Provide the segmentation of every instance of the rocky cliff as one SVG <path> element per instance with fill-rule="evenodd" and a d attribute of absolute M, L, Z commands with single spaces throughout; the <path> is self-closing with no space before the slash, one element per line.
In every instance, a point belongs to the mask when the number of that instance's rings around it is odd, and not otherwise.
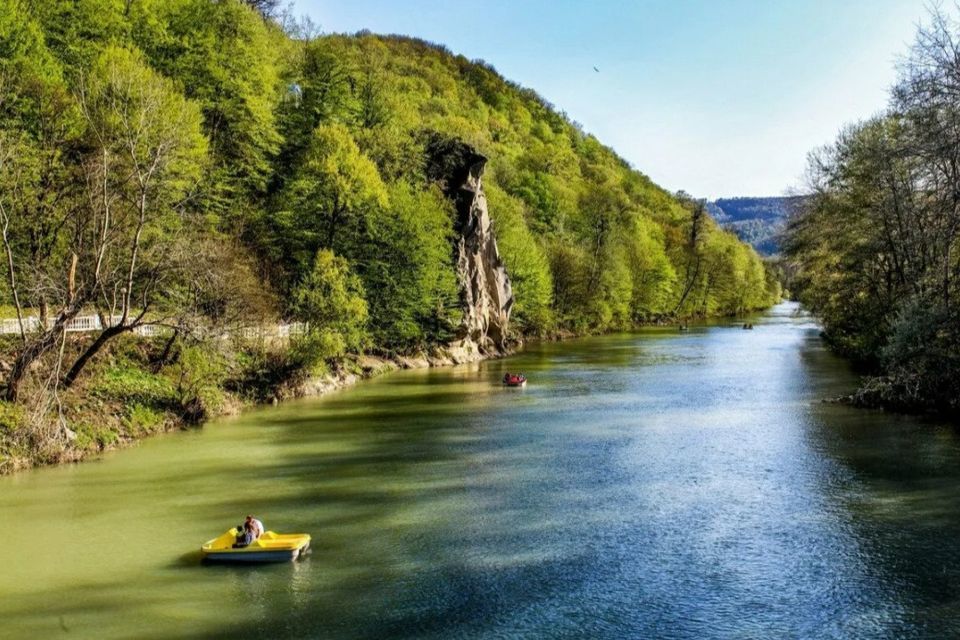
<path fill-rule="evenodd" d="M 509 277 L 498 250 L 482 184 L 482 175 L 487 159 L 467 144 L 455 140 L 434 138 L 428 145 L 428 174 L 444 183 L 447 194 L 455 203 L 456 213 L 455 227 L 456 239 L 454 247 L 463 313 L 463 319 L 457 331 L 457 343 L 452 348 L 469 350 L 474 346 L 483 354 L 488 355 L 505 351 L 507 347 L 509 318 L 514 299 Z"/>

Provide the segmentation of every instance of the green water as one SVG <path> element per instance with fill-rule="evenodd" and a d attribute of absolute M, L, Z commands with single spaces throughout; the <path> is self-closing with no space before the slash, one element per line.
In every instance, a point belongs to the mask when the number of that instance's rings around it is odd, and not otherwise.
<path fill-rule="evenodd" d="M 0 517 L 8 536 L 0 549 L 0 638 L 183 638 L 460 638 L 768 638 L 772 637 L 931 638 L 960 636 L 960 440 L 949 426 L 818 402 L 851 389 L 856 380 L 845 365 L 825 351 L 814 324 L 788 304 L 754 320 L 754 332 L 722 323 L 681 333 L 669 329 L 535 346 L 509 360 L 445 369 L 399 372 L 323 398 L 259 410 L 191 432 L 163 436 L 97 461 L 0 478 Z M 315 551 L 303 562 L 259 567 L 201 566 L 198 545 L 235 524 L 248 512 L 260 516 L 270 530 L 312 533 Z M 496 383 L 506 369 L 524 371 L 532 381 L 526 389 L 503 389 Z"/>

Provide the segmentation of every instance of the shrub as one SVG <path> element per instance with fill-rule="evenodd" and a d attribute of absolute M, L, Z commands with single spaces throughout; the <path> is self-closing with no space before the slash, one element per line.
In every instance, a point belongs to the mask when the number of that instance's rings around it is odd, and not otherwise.
<path fill-rule="evenodd" d="M 184 347 L 175 363 L 168 368 L 167 374 L 175 391 L 176 400 L 186 421 L 197 423 L 221 408 L 224 401 L 222 386 L 227 378 L 227 364 L 224 356 L 209 345 L 198 344 Z"/>
<path fill-rule="evenodd" d="M 0 401 L 0 435 L 17 431 L 23 426 L 25 418 L 23 408 L 19 405 L 4 401 Z"/>
<path fill-rule="evenodd" d="M 127 416 L 125 417 L 124 422 L 128 432 L 132 435 L 138 435 L 151 433 L 157 431 L 163 426 L 165 419 L 165 413 L 149 406 L 141 404 L 134 404 L 129 407 Z"/>

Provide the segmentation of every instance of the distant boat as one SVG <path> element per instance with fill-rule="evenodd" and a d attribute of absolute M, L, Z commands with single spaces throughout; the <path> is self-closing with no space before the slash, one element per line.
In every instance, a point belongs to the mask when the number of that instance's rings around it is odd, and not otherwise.
<path fill-rule="evenodd" d="M 521 387 L 525 386 L 527 382 L 527 378 L 522 374 L 512 374 L 508 372 L 504 375 L 503 380 L 503 385 L 511 387 Z"/>

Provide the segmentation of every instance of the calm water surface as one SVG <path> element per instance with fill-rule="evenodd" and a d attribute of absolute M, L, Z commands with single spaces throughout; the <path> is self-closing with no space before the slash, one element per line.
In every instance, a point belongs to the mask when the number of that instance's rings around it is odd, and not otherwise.
<path fill-rule="evenodd" d="M 160 437 L 100 461 L 0 478 L 0 519 L 9 535 L 0 550 L 0 636 L 14 638 L 84 637 L 97 638 L 455 638 L 931 638 L 960 636 L 960 439 L 950 427 L 818 402 L 820 398 L 850 391 L 856 380 L 845 365 L 825 351 L 812 321 L 782 304 L 745 332 L 730 322 L 680 333 L 670 329 L 536 346 L 509 360 L 438 370 L 399 372 L 328 397 L 260 410 L 192 432 Z M 263 567 L 201 567 L 196 547 L 236 523 L 252 511 L 274 530 L 312 532 L 315 552 L 303 562 Z M 496 383 L 506 369 L 526 371 L 532 382 L 525 390 L 503 389 Z"/>

